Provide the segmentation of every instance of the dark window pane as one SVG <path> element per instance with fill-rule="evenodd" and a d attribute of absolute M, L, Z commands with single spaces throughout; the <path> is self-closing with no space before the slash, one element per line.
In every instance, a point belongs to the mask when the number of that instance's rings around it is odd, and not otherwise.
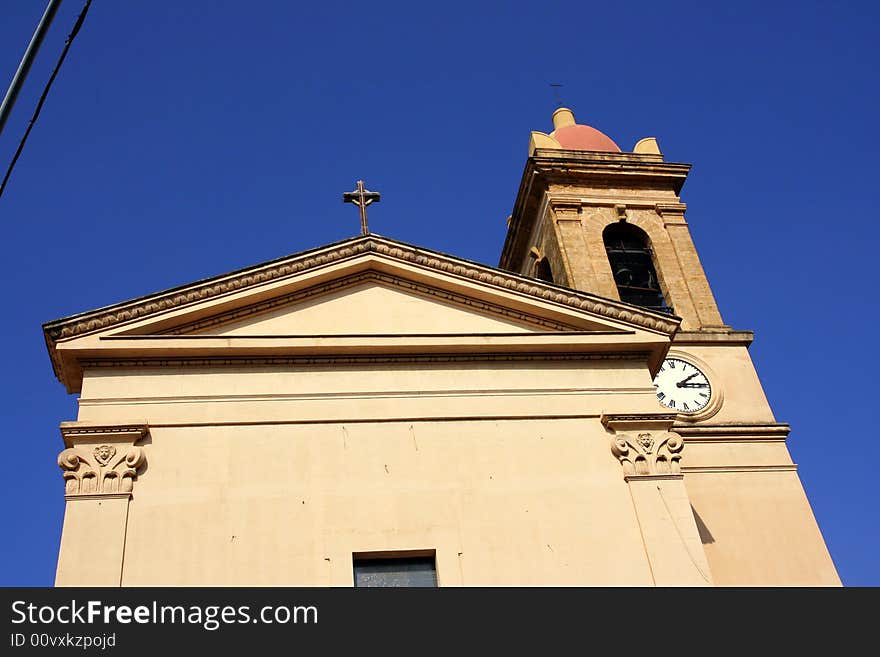
<path fill-rule="evenodd" d="M 399 558 L 354 559 L 355 587 L 437 587 L 435 557 L 408 557 Z"/>
<path fill-rule="evenodd" d="M 552 270 L 546 257 L 537 261 L 534 268 L 535 272 L 535 277 L 547 282 L 553 283 L 554 281 Z"/>
<path fill-rule="evenodd" d="M 622 301 L 658 310 L 669 310 L 664 299 L 653 263 L 653 259 L 646 234 L 639 228 L 626 223 L 616 223 L 608 226 L 603 232 L 603 240 L 620 297 Z"/>

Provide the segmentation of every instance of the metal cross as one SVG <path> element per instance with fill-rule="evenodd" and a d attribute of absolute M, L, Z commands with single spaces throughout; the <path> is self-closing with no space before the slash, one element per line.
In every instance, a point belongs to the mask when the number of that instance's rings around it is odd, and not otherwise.
<path fill-rule="evenodd" d="M 558 106 L 561 107 L 563 106 L 562 100 L 560 96 L 559 90 L 563 85 L 560 83 L 549 83 L 549 86 L 553 87 L 554 91 L 557 101 Z"/>
<path fill-rule="evenodd" d="M 380 201 L 380 194 L 377 192 L 372 192 L 364 188 L 364 184 L 362 180 L 357 180 L 357 190 L 343 194 L 343 201 L 347 203 L 352 203 L 358 207 L 360 212 L 361 228 L 362 235 L 368 235 L 368 229 L 366 207 L 371 203 Z"/>

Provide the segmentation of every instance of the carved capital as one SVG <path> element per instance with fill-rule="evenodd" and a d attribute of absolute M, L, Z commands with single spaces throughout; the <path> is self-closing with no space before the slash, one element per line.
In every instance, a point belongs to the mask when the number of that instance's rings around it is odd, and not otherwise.
<path fill-rule="evenodd" d="M 551 207 L 556 217 L 556 221 L 580 221 L 580 213 L 582 204 L 578 201 L 572 200 L 551 200 Z"/>
<path fill-rule="evenodd" d="M 137 446 L 129 446 L 118 449 L 114 445 L 102 444 L 92 447 L 74 447 L 65 449 L 58 455 L 58 465 L 62 469 L 65 482 L 65 495 L 72 496 L 122 494 L 131 494 L 133 487 L 133 483 L 146 461 L 144 450 Z"/>
<path fill-rule="evenodd" d="M 666 431 L 664 432 L 641 432 L 633 434 L 617 434 L 612 438 L 611 447 L 612 452 L 623 466 L 625 476 L 681 474 L 680 461 L 684 445 L 682 437 L 677 433 Z"/>
<path fill-rule="evenodd" d="M 655 205 L 655 210 L 664 222 L 664 226 L 675 225 L 687 225 L 684 215 L 686 208 L 686 204 L 682 203 L 659 203 Z"/>

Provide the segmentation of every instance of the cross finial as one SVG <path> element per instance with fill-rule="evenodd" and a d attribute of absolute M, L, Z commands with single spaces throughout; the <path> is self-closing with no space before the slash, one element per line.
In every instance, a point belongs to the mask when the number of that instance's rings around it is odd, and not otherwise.
<path fill-rule="evenodd" d="M 558 106 L 561 107 L 563 106 L 562 100 L 560 95 L 559 90 L 563 85 L 560 83 L 549 83 L 550 86 L 553 87 L 554 91 L 557 101 Z"/>
<path fill-rule="evenodd" d="M 343 201 L 347 203 L 352 203 L 358 207 L 360 212 L 361 228 L 362 235 L 366 235 L 369 233 L 367 219 L 366 207 L 371 203 L 380 201 L 380 194 L 377 192 L 372 192 L 364 188 L 364 184 L 362 180 L 357 180 L 357 189 L 343 194 Z"/>

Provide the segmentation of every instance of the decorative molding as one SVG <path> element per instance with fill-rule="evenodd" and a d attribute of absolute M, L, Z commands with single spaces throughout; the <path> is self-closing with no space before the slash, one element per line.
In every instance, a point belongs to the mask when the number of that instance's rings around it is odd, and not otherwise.
<path fill-rule="evenodd" d="M 569 200 L 550 198 L 550 206 L 553 212 L 556 216 L 556 221 L 580 221 L 581 202 L 574 200 Z"/>
<path fill-rule="evenodd" d="M 785 442 L 790 432 L 790 426 L 786 423 L 770 423 L 766 424 L 737 424 L 677 426 L 675 431 L 682 435 L 688 444 L 708 443 L 759 442 Z"/>
<path fill-rule="evenodd" d="M 684 475 L 681 473 L 669 473 L 665 474 L 641 474 L 625 475 L 624 478 L 625 482 L 636 481 L 642 482 L 651 481 L 667 481 L 671 480 L 680 481 L 684 481 Z"/>
<path fill-rule="evenodd" d="M 677 330 L 681 320 L 631 305 L 558 286 L 520 275 L 456 258 L 375 235 L 367 235 L 214 278 L 189 286 L 177 288 L 113 306 L 49 322 L 42 327 L 54 359 L 54 342 L 96 332 L 123 323 L 142 319 L 152 315 L 227 294 L 234 293 L 302 272 L 328 266 L 343 260 L 373 253 L 406 263 L 551 302 L 583 310 L 653 330 L 671 334 Z"/>
<path fill-rule="evenodd" d="M 686 210 L 686 204 L 681 202 L 674 203 L 657 203 L 654 205 L 656 212 L 662 216 L 669 215 L 683 215 Z"/>
<path fill-rule="evenodd" d="M 424 354 L 354 355 L 286 357 L 251 357 L 231 358 L 227 357 L 131 359 L 85 359 L 81 361 L 82 367 L 166 367 L 197 366 L 212 367 L 235 366 L 281 366 L 365 364 L 385 364 L 483 362 L 581 361 L 604 360 L 629 360 L 642 361 L 649 356 L 646 352 L 620 352 L 622 353 L 542 354 L 504 353 L 500 354 Z"/>
<path fill-rule="evenodd" d="M 145 436 L 149 427 L 144 423 L 117 425 L 92 424 L 76 422 L 63 422 L 60 427 L 62 438 L 66 447 L 72 447 L 79 443 L 87 442 L 92 445 L 98 442 L 115 443 L 133 443 Z"/>
<path fill-rule="evenodd" d="M 225 394 L 182 396 L 167 396 L 105 397 L 94 399 L 80 399 L 79 404 L 80 408 L 124 405 L 171 404 L 181 404 L 207 402 L 220 403 L 291 402 L 321 400 L 407 399 L 445 398 L 452 397 L 523 397 L 617 395 L 631 394 L 642 395 L 649 391 L 644 388 L 610 388 L 606 387 L 584 388 L 567 388 L 493 388 L 475 389 L 461 388 L 393 390 L 282 393 L 260 394 Z"/>
<path fill-rule="evenodd" d="M 673 341 L 676 346 L 697 345 L 707 344 L 714 345 L 719 343 L 734 344 L 748 346 L 753 342 L 754 336 L 753 331 L 739 330 L 734 330 L 728 328 L 718 330 L 704 329 L 697 331 L 679 331 L 673 337 Z"/>
<path fill-rule="evenodd" d="M 118 450 L 113 445 L 101 444 L 90 449 L 77 447 L 67 448 L 58 455 L 58 465 L 62 469 L 65 482 L 65 493 L 67 497 L 124 494 L 131 494 L 134 480 L 147 461 L 142 447 L 131 446 Z"/>
<path fill-rule="evenodd" d="M 528 159 L 520 181 L 509 226 L 499 262 L 499 268 L 511 269 L 522 260 L 536 221 L 535 210 L 539 204 L 539 197 L 554 185 L 570 190 L 580 188 L 584 193 L 577 195 L 598 197 L 599 203 L 611 205 L 622 202 L 622 197 L 630 199 L 642 193 L 643 199 L 624 202 L 633 207 L 639 202 L 650 208 L 663 201 L 662 197 L 669 198 L 668 191 L 672 191 L 677 199 L 690 169 L 688 164 L 663 162 L 662 155 L 625 153 L 602 153 L 537 148 Z M 647 204 L 645 195 L 653 197 Z"/>
<path fill-rule="evenodd" d="M 453 293 L 431 286 L 406 280 L 399 277 L 373 271 L 367 271 L 308 288 L 201 320 L 179 325 L 157 333 L 159 335 L 177 335 L 195 332 L 207 328 L 227 324 L 280 307 L 300 302 L 317 296 L 371 282 L 399 288 L 430 298 L 438 298 L 460 307 L 464 307 L 496 316 L 500 316 L 527 324 L 531 326 L 558 331 L 576 331 L 580 329 L 572 324 L 544 319 L 532 313 L 517 311 L 492 303 L 478 300 L 462 295 Z"/>
<path fill-rule="evenodd" d="M 682 471 L 689 474 L 712 473 L 773 472 L 796 472 L 799 467 L 795 464 L 772 464 L 770 465 L 732 465 L 710 466 L 683 466 Z"/>
<path fill-rule="evenodd" d="M 661 431 L 670 429 L 678 415 L 674 413 L 642 413 L 640 414 L 603 414 L 600 419 L 603 425 L 608 429 L 615 432 L 620 431 Z"/>
<path fill-rule="evenodd" d="M 684 445 L 682 437 L 676 433 L 667 431 L 662 433 L 644 432 L 633 434 L 618 434 L 613 437 L 611 443 L 611 449 L 614 456 L 622 463 L 625 477 L 630 477 L 644 475 L 677 475 L 681 473 L 680 460 Z"/>

